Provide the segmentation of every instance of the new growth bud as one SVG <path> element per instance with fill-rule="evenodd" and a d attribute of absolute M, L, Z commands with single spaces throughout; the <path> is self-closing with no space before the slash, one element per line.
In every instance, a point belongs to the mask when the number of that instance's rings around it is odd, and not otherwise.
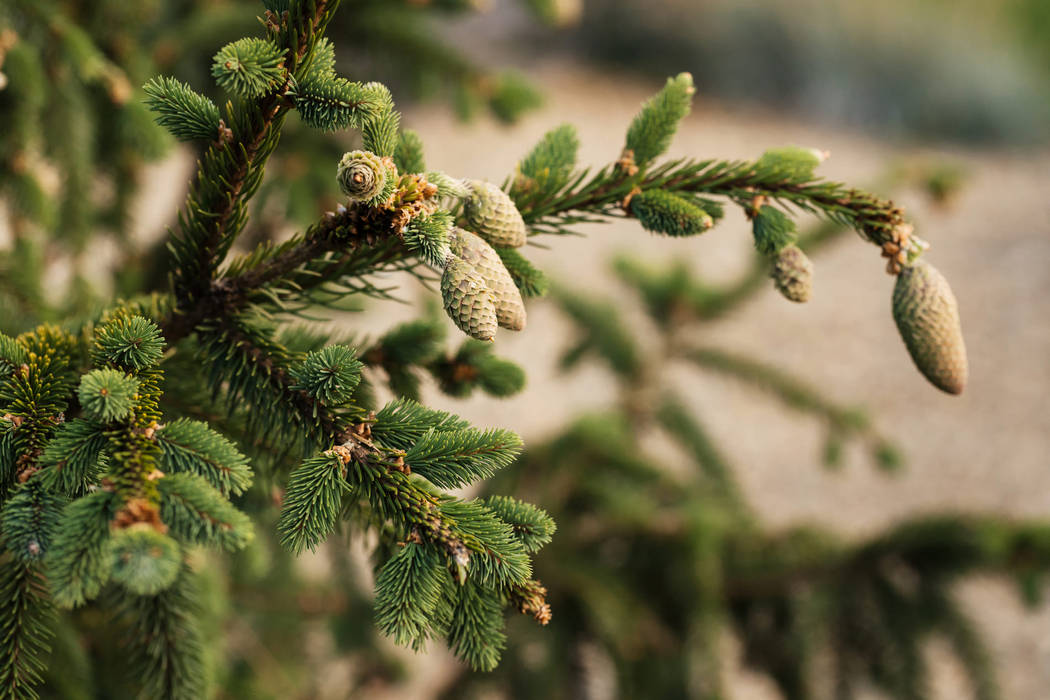
<path fill-rule="evenodd" d="M 124 420 L 131 414 L 140 385 L 138 380 L 116 369 L 99 369 L 82 376 L 78 392 L 79 399 L 85 416 L 90 419 L 105 423 Z"/>
<path fill-rule="evenodd" d="M 674 193 L 657 189 L 639 192 L 631 197 L 628 206 L 632 214 L 637 217 L 643 228 L 649 231 L 675 237 L 685 237 L 701 234 L 713 227 L 714 221 L 708 213 L 692 202 Z"/>

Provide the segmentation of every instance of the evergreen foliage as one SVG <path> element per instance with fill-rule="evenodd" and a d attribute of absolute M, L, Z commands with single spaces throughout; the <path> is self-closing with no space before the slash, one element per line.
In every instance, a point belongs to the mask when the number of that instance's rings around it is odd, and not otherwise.
<path fill-rule="evenodd" d="M 672 193 L 656 189 L 640 193 L 630 199 L 631 211 L 638 219 L 643 228 L 650 231 L 674 237 L 682 237 L 700 234 L 713 226 L 713 219 L 705 210 L 686 199 Z"/>
<path fill-rule="evenodd" d="M 534 188 L 544 191 L 554 191 L 565 185 L 572 173 L 577 161 L 579 141 L 575 127 L 570 124 L 564 124 L 546 133 L 519 164 L 518 169 L 519 176 L 515 183 L 515 188 L 525 190 Z"/>
<path fill-rule="evenodd" d="M 0 563 L 0 659 L 0 692 L 6 697 L 39 698 L 35 687 L 41 682 L 49 648 L 48 644 L 53 635 L 54 613 L 47 596 L 46 586 L 39 570 L 31 565 L 10 558 Z"/>
<path fill-rule="evenodd" d="M 712 371 L 733 378 L 818 421 L 828 437 L 822 457 L 837 468 L 845 443 L 861 442 L 879 468 L 898 468 L 900 451 L 861 408 L 838 404 L 825 393 L 778 368 L 734 351 L 698 344 L 703 324 L 739 307 L 763 288 L 765 254 L 755 251 L 756 266 L 722 287 L 711 285 L 681 263 L 649 268 L 628 257 L 615 262 L 627 290 L 615 307 L 570 289 L 556 289 L 556 302 L 577 329 L 563 362 L 567 370 L 590 358 L 605 364 L 620 388 L 618 401 L 604 413 L 584 415 L 545 443 L 531 446 L 520 459 L 487 482 L 488 492 L 509 493 L 549 506 L 560 534 L 535 557 L 535 570 L 547 585 L 556 614 L 543 638 L 512 633 L 496 676 L 463 675 L 444 697 L 476 697 L 496 686 L 515 698 L 575 697 L 576 689 L 600 683 L 617 697 L 729 697 L 720 637 L 729 632 L 739 640 L 745 665 L 768 676 L 784 698 L 855 697 L 871 687 L 892 698 L 929 698 L 929 639 L 943 639 L 964 670 L 971 698 L 1000 698 L 997 671 L 982 631 L 964 610 L 953 588 L 960 579 L 980 572 L 1013 580 L 1022 596 L 1050 565 L 1047 523 L 951 513 L 918 516 L 865 537 L 846 539 L 817 526 L 774 528 L 763 523 L 736 482 L 734 466 L 686 392 L 678 367 Z M 628 296 L 636 296 L 659 334 L 654 343 L 638 343 L 629 323 Z M 826 224 L 798 237 L 811 252 L 839 237 L 845 229 Z M 497 505 L 508 497 L 494 494 L 486 500 L 509 523 L 516 517 Z M 599 664 L 565 663 L 585 654 L 605 660 Z M 537 638 L 550 648 L 543 656 L 534 655 Z M 686 469 L 667 470 L 669 459 Z"/>
<path fill-rule="evenodd" d="M 218 138 L 220 117 L 218 108 L 210 99 L 193 91 L 190 87 L 173 78 L 161 77 L 147 82 L 143 87 L 146 105 L 156 114 L 156 122 L 179 140 L 204 140 Z"/>
<path fill-rule="evenodd" d="M 243 98 L 259 98 L 275 87 L 286 76 L 283 56 L 287 49 L 281 49 L 268 41 L 255 38 L 244 38 L 226 45 L 215 55 L 212 66 L 212 74 L 219 86 L 233 94 Z"/>
<path fill-rule="evenodd" d="M 788 576 L 800 558 L 833 556 L 857 578 L 836 577 L 827 590 L 844 626 L 873 611 L 912 619 L 875 653 L 858 637 L 841 646 L 840 659 L 869 659 L 857 673 L 904 693 L 917 675 L 916 638 L 943 628 L 976 672 L 985 667 L 978 637 L 940 583 L 972 570 L 1008 570 L 1031 547 L 1030 573 L 1043 573 L 1045 532 L 988 521 L 921 522 L 859 547 L 771 536 L 746 519 L 725 458 L 676 395 L 661 396 L 653 419 L 698 463 L 702 487 L 679 488 L 640 449 L 635 418 L 650 404 L 640 399 L 611 416 L 582 422 L 525 461 L 537 471 L 564 466 L 538 504 L 558 507 L 564 539 L 554 539 L 555 521 L 540 506 L 496 495 L 473 499 L 445 492 L 508 473 L 524 444 L 511 430 L 480 427 L 417 402 L 425 375 L 445 394 L 510 396 L 524 387 L 524 372 L 492 350 L 498 328 L 523 329 L 526 298 L 546 293 L 547 278 L 516 249 L 529 238 L 626 215 L 665 235 L 688 236 L 709 229 L 729 203 L 785 228 L 794 210 L 817 212 L 881 248 L 895 275 L 914 266 L 925 249 L 892 203 L 817 177 L 794 151 L 745 162 L 687 159 L 658 162 L 690 105 L 692 77 L 673 77 L 630 124 L 620 159 L 592 170 L 577 168 L 578 137 L 570 126 L 557 127 L 529 152 L 504 186 L 427 171 L 421 137 L 402 130 L 391 90 L 379 82 L 351 82 L 325 33 L 353 19 L 365 30 L 362 46 L 381 46 L 426 71 L 437 65 L 461 87 L 464 108 L 482 98 L 498 118 L 511 119 L 536 102 L 535 91 L 511 74 L 492 81 L 421 31 L 413 3 L 340 3 L 326 0 L 267 1 L 260 31 L 236 3 L 223 16 L 243 39 L 207 30 L 222 8 L 201 10 L 201 28 L 163 11 L 134 35 L 187 38 L 186 64 L 212 55 L 210 76 L 156 77 L 154 61 L 123 33 L 77 27 L 70 8 L 14 0 L 19 40 L 4 56 L 21 70 L 0 95 L 2 194 L 12 202 L 14 245 L 0 273 L 0 380 L 0 697 L 32 697 L 41 681 L 58 688 L 62 666 L 103 669 L 89 692 L 106 697 L 202 698 L 237 688 L 236 670 L 220 677 L 214 642 L 226 607 L 208 602 L 256 586 L 292 617 L 301 603 L 280 598 L 296 581 L 294 558 L 308 548 L 339 558 L 344 533 L 375 535 L 375 628 L 413 649 L 440 638 L 470 667 L 491 672 L 514 637 L 504 632 L 508 607 L 546 626 L 553 618 L 546 587 L 534 578 L 533 555 L 579 544 L 580 561 L 550 573 L 571 625 L 610 644 L 627 644 L 629 625 L 595 622 L 610 611 L 637 615 L 646 597 L 592 560 L 596 533 L 582 517 L 595 505 L 626 511 L 625 532 L 637 533 L 652 566 L 673 556 L 693 560 L 686 586 L 654 585 L 689 616 L 671 627 L 709 642 L 722 621 L 746 630 L 752 607 L 794 626 L 802 595 L 787 585 L 722 603 L 757 551 L 771 551 Z M 197 169 L 166 246 L 129 252 L 112 293 L 95 290 L 80 273 L 92 232 L 110 227 L 126 242 L 128 209 L 145 154 L 159 154 L 168 136 L 197 142 Z M 314 322 L 391 294 L 376 275 L 400 270 L 430 282 L 438 269 L 443 308 L 469 339 L 447 350 L 447 322 L 438 313 L 392 328 L 375 340 L 342 338 Z M 651 362 L 613 306 L 558 290 L 555 296 L 580 330 L 563 366 L 597 355 L 625 386 L 642 388 Z M 763 366 L 694 348 L 679 357 L 750 381 L 827 423 L 830 439 L 862 438 L 887 455 L 887 445 L 862 418 Z M 680 321 L 713 318 L 758 287 L 714 291 L 683 274 L 652 274 L 624 266 L 665 333 Z M 266 181 L 266 174 L 292 169 L 277 149 L 286 129 L 311 174 L 321 171 L 331 204 L 301 231 L 277 243 L 264 203 L 271 192 L 297 193 L 293 178 Z M 33 227 L 46 227 L 74 259 L 71 302 L 47 303 L 41 242 Z M 877 564 L 889 552 L 927 584 L 916 594 L 898 591 Z M 53 196 L 38 183 L 41 167 L 21 167 L 37 150 L 60 166 L 62 181 Z M 368 603 L 359 592 L 348 599 L 341 635 L 372 638 L 359 622 Z M 317 132 L 357 129 L 363 147 L 347 153 Z M 675 657 L 660 694 L 680 695 L 686 663 Z M 89 196 L 97 170 L 114 191 L 112 204 L 98 206 Z M 776 659 L 798 652 L 766 629 Z M 113 680 L 105 660 L 118 658 L 130 680 Z M 66 139 L 56 139 L 51 121 L 69 125 Z M 856 603 L 845 592 L 858 590 L 874 602 Z M 69 73 L 70 80 L 49 86 L 47 76 Z M 215 107 L 216 87 L 234 98 Z M 380 406 L 377 387 L 396 395 Z M 130 87 L 144 82 L 145 104 Z"/>
<path fill-rule="evenodd" d="M 323 405 L 339 405 L 349 401 L 361 378 L 362 363 L 355 358 L 353 349 L 345 346 L 333 345 L 308 354 L 300 364 L 291 368 L 288 373 L 296 383 L 290 388 L 304 391 Z"/>
<path fill-rule="evenodd" d="M 692 76 L 687 73 L 682 73 L 673 78 L 669 78 L 664 88 L 646 103 L 628 128 L 625 147 L 631 154 L 634 164 L 639 167 L 644 167 L 667 150 L 681 120 L 689 113 L 694 91 Z"/>

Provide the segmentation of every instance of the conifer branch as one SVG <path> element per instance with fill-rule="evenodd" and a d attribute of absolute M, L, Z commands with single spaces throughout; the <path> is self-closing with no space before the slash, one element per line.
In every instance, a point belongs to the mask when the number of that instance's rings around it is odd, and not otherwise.
<path fill-rule="evenodd" d="M 283 116 L 292 107 L 288 97 L 293 86 L 288 79 L 281 86 L 238 108 L 227 107 L 230 132 L 217 134 L 218 142 L 210 146 L 202 158 L 184 210 L 180 217 L 181 234 L 173 238 L 175 311 L 176 317 L 193 314 L 200 303 L 205 303 L 215 273 L 246 220 L 246 202 L 255 192 L 261 180 L 263 166 L 277 144 Z M 270 28 L 278 47 L 289 51 L 284 63 L 288 75 L 293 74 L 298 63 L 311 51 L 339 2 L 314 1 L 294 4 L 292 14 L 280 25 L 271 22 Z M 175 340 L 190 333 L 194 326 L 191 319 L 179 319 L 163 325 Z"/>
<path fill-rule="evenodd" d="M 179 573 L 174 585 L 156 595 L 122 596 L 113 603 L 119 618 L 126 626 L 125 644 L 135 676 L 141 682 L 145 696 L 175 700 L 193 700 L 206 696 L 208 679 L 205 670 L 205 648 L 200 634 L 198 617 L 200 609 L 194 576 L 185 566 Z"/>
<path fill-rule="evenodd" d="M 792 204 L 803 210 L 816 213 L 856 231 L 873 244 L 880 245 L 891 240 L 892 230 L 905 223 L 902 211 L 891 202 L 864 191 L 787 170 L 781 166 L 755 161 L 711 161 L 675 160 L 660 165 L 641 175 L 633 176 L 617 171 L 616 166 L 606 166 L 587 179 L 587 171 L 580 172 L 569 185 L 552 196 L 521 196 L 518 200 L 519 210 L 535 234 L 565 232 L 565 226 L 624 215 L 617 209 L 634 187 L 644 191 L 660 190 L 691 195 L 723 196 L 747 209 L 757 196 Z"/>
<path fill-rule="evenodd" d="M 373 271 L 381 265 L 404 258 L 409 253 L 393 238 L 392 220 L 363 206 L 351 206 L 327 213 L 304 233 L 275 248 L 264 244 L 255 252 L 230 264 L 223 276 L 213 282 L 199 298 L 197 306 L 187 311 L 175 310 L 163 318 L 159 323 L 169 343 L 175 343 L 194 332 L 203 321 L 231 317 L 248 305 L 269 287 L 286 285 L 294 296 L 301 296 L 308 290 L 347 273 Z"/>
<path fill-rule="evenodd" d="M 8 558 L 0 561 L 0 696 L 7 698 L 39 698 L 34 686 L 41 682 L 41 676 L 50 647 L 54 617 L 53 607 L 48 599 L 44 580 L 36 566 Z"/>

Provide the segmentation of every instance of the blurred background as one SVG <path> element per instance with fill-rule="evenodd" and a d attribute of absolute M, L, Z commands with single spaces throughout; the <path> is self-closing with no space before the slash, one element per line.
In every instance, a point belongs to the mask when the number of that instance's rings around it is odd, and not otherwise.
<path fill-rule="evenodd" d="M 555 283 L 554 299 L 530 301 L 528 328 L 520 334 L 500 333 L 495 352 L 524 366 L 529 383 L 516 397 L 453 399 L 426 382 L 423 402 L 458 413 L 478 425 L 514 428 L 536 452 L 503 485 L 530 497 L 527 469 L 543 470 L 542 451 L 583 413 L 610 410 L 630 398 L 630 383 L 595 352 L 569 363 L 563 358 L 590 322 L 572 300 L 597 298 L 613 310 L 660 376 L 698 417 L 757 521 L 773 534 L 807 525 L 861 542 L 906 519 L 942 512 L 1043 519 L 1050 513 L 1050 361 L 1050 4 L 1044 0 L 645 0 L 531 0 L 372 2 L 344 0 L 341 18 L 330 31 L 343 73 L 388 82 L 409 126 L 423 136 L 429 168 L 501 183 L 543 133 L 567 121 L 579 127 L 581 165 L 602 165 L 618 157 L 627 125 L 642 101 L 678 71 L 692 72 L 698 88 L 694 107 L 671 146 L 671 157 L 752 159 L 771 147 L 796 144 L 831 152 L 820 174 L 889 195 L 902 204 L 959 298 L 971 365 L 971 384 L 960 398 L 937 393 L 916 374 L 888 314 L 892 282 L 871 249 L 851 234 L 832 236 L 815 255 L 815 296 L 807 305 L 789 305 L 767 284 L 689 330 L 699 342 L 756 359 L 818 390 L 822 401 L 863 413 L 862 428 L 825 410 L 792 411 L 737 378 L 660 361 L 658 347 L 665 333 L 629 273 L 613 274 L 617 255 L 668 273 L 674 263 L 707 286 L 733 284 L 752 265 L 750 227 L 738 211 L 704 238 L 682 242 L 649 236 L 633 220 L 579 227 L 585 237 L 538 238 L 526 253 Z M 368 599 L 367 542 L 351 537 L 350 556 L 324 551 L 280 576 L 303 582 L 292 612 L 276 613 L 260 600 L 227 627 L 231 657 L 228 697 L 539 697 L 524 677 L 556 667 L 566 672 L 553 697 L 681 697 L 658 680 L 617 666 L 645 662 L 648 653 L 604 647 L 591 619 L 555 588 L 570 554 L 556 543 L 574 539 L 573 501 L 551 504 L 533 495 L 562 525 L 554 546 L 537 557 L 537 577 L 552 589 L 553 629 L 530 632 L 513 620 L 505 670 L 477 678 L 439 647 L 420 657 L 372 637 Z M 88 248 L 72 236 L 62 251 L 46 247 L 19 253 L 54 270 L 51 298 L 73 300 L 83 280 L 118 291 L 164 284 L 149 271 L 194 170 L 195 151 L 167 146 L 131 166 L 102 140 L 91 147 L 112 165 L 114 212 L 82 223 L 112 231 Z M 248 2 L 101 4 L 71 10 L 137 86 L 157 69 L 204 87 L 213 49 L 254 29 Z M 1002 697 L 1036 700 L 1050 696 L 1050 605 L 1025 606 L 1008 579 L 974 574 L 952 586 L 983 635 L 998 671 Z M 331 170 L 350 140 L 323 141 L 293 126 L 256 206 L 255 240 L 283 235 L 337 202 Z M 670 634 L 675 655 L 691 644 L 722 647 L 727 697 L 778 698 L 771 676 L 756 672 L 738 634 L 686 641 Z M 434 295 L 411 278 L 388 280 L 410 304 L 370 303 L 338 323 L 371 338 L 415 317 Z M 925 698 L 968 698 L 964 665 L 936 638 L 919 651 L 931 665 Z M 658 440 L 639 446 L 671 473 L 688 469 L 686 456 Z M 615 552 L 601 560 L 609 577 L 627 570 L 643 589 L 647 564 Z M 865 441 L 900 451 L 901 468 L 881 469 L 866 457 Z M 614 635 L 644 638 L 653 630 L 616 621 Z M 1 292 L 7 325 L 18 325 L 17 304 Z M 691 569 L 689 556 L 660 561 L 660 567 Z M 256 552 L 244 568 L 266 569 L 269 554 Z M 570 640 L 559 659 L 544 639 Z M 77 173 L 50 173 L 59 191 Z M 27 206 L 11 188 L 7 210 Z M 15 239 L 10 222 L 0 235 L 3 246 Z M 638 590 L 607 593 L 634 601 Z M 667 574 L 651 574 L 656 592 Z"/>
<path fill-rule="evenodd" d="M 545 131 L 565 121 L 579 126 L 581 164 L 603 164 L 616 156 L 631 116 L 667 75 L 690 70 L 699 89 L 693 110 L 673 142 L 671 156 L 754 159 L 770 146 L 798 144 L 831 152 L 820 173 L 831 179 L 871 186 L 901 202 L 932 248 L 927 257 L 949 276 L 961 307 L 971 363 L 971 385 L 959 399 L 938 394 L 913 374 L 887 311 L 891 281 L 851 233 L 815 256 L 816 278 L 813 301 L 801 306 L 788 304 L 770 287 L 704 329 L 706 342 L 761 358 L 817 387 L 835 402 L 862 406 L 904 452 L 905 468 L 890 474 L 871 467 L 858 449 L 847 450 L 840 468 L 830 472 L 820 464 L 824 431 L 730 378 L 669 370 L 731 463 L 760 520 L 777 529 L 812 522 L 860 538 L 909 516 L 948 511 L 1042 518 L 1050 511 L 1050 418 L 1042 408 L 1050 382 L 1050 182 L 1050 4 L 1036 0 L 981 1 L 897 0 L 881 3 L 792 0 L 568 0 L 556 3 L 567 26 L 554 30 L 537 24 L 517 2 L 493 2 L 487 12 L 449 26 L 456 45 L 482 61 L 516 67 L 542 91 L 544 104 L 511 127 L 482 120 L 465 129 L 450 110 L 430 103 L 409 108 L 405 121 L 423 135 L 431 166 L 500 181 Z M 483 424 L 515 426 L 531 445 L 552 438 L 579 412 L 601 409 L 617 402 L 617 384 L 597 361 L 565 374 L 558 360 L 574 338 L 574 328 L 553 302 L 533 302 L 526 332 L 500 337 L 497 350 L 528 370 L 527 390 L 512 399 L 452 401 L 431 390 L 426 399 Z M 660 266 L 682 258 L 707 281 L 728 283 L 750 264 L 750 230 L 743 217 L 730 219 L 704 238 L 686 243 L 649 237 L 631 221 L 581 228 L 587 238 L 552 241 L 550 250 L 529 250 L 530 257 L 570 292 L 605 295 L 647 334 L 637 296 L 611 273 L 613 257 L 624 253 Z M 1005 581 L 973 576 L 959 586 L 963 602 L 982 627 L 1001 671 L 1002 697 L 1036 699 L 1050 694 L 1050 609 L 1025 609 Z M 929 698 L 967 697 L 956 661 L 934 642 Z M 768 678 L 747 671 L 738 653 L 728 685 L 734 698 L 777 697 Z M 919 167 L 953 173 L 958 187 L 941 200 L 898 173 Z M 586 691 L 593 697 L 645 697 L 611 682 Z M 542 552 L 537 575 L 546 581 Z"/>

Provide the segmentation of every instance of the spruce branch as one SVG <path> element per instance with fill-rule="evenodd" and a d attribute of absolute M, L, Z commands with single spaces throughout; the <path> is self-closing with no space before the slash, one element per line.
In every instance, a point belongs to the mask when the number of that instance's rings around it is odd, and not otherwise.
<path fill-rule="evenodd" d="M 432 550 L 414 543 L 406 543 L 379 570 L 376 581 L 377 595 L 375 606 L 376 625 L 385 634 L 392 637 L 398 645 L 408 645 L 419 651 L 432 634 L 435 621 L 435 611 L 442 601 L 443 580 L 449 576 Z"/>
<path fill-rule="evenodd" d="M 144 696 L 177 700 L 195 700 L 207 695 L 207 676 L 205 672 L 205 649 L 199 626 L 200 603 L 194 574 L 183 566 L 172 586 L 155 595 L 121 595 L 112 605 L 126 629 L 124 640 L 134 677 L 141 682 Z"/>
<path fill-rule="evenodd" d="M 430 430 L 422 435 L 414 445 L 405 452 L 404 461 L 411 469 L 441 488 L 456 488 L 491 476 L 500 468 L 512 462 L 521 451 L 522 442 L 519 436 L 509 431 L 496 429 L 485 431 L 475 429 L 447 430 Z"/>
<path fill-rule="evenodd" d="M 334 76 L 329 78 L 310 81 L 293 88 L 289 94 L 301 118 L 308 126 L 325 131 L 337 131 L 352 127 L 359 127 L 366 118 L 374 113 L 375 94 L 362 84 Z"/>
<path fill-rule="evenodd" d="M 564 124 L 546 133 L 518 165 L 518 173 L 513 182 L 511 195 L 536 191 L 545 192 L 557 192 L 564 186 L 571 176 L 576 165 L 579 146 L 579 140 L 575 126 Z"/>
<path fill-rule="evenodd" d="M 606 166 L 592 175 L 587 171 L 580 171 L 565 188 L 553 196 L 535 200 L 525 195 L 517 200 L 519 209 L 534 233 L 561 233 L 574 224 L 601 220 L 605 217 L 623 216 L 616 209 L 635 186 L 643 192 L 659 189 L 672 193 L 725 197 L 746 209 L 758 197 L 795 206 L 804 211 L 815 213 L 858 232 L 863 238 L 877 245 L 892 241 L 892 231 L 905 223 L 903 212 L 892 203 L 867 192 L 836 183 L 799 175 L 775 165 L 747 161 L 693 160 L 674 160 L 655 167 L 638 180 L 618 172 L 613 166 Z"/>
<path fill-rule="evenodd" d="M 102 426 L 82 419 L 74 419 L 59 426 L 38 461 L 41 481 L 49 488 L 71 496 L 76 496 L 84 494 L 88 487 L 97 481 L 100 455 L 106 444 L 106 440 Z"/>
<path fill-rule="evenodd" d="M 282 49 L 265 40 L 253 38 L 244 38 L 228 44 L 216 53 L 212 66 L 212 75 L 221 87 L 241 97 L 250 99 L 261 97 L 280 83 L 286 76 L 284 58 L 287 49 Z"/>
<path fill-rule="evenodd" d="M 399 172 L 406 173 L 422 173 L 426 171 L 422 140 L 418 133 L 413 130 L 406 129 L 400 131 L 397 146 L 393 155 L 395 164 Z"/>
<path fill-rule="evenodd" d="M 17 561 L 27 564 L 32 564 L 41 561 L 50 549 L 51 541 L 66 502 L 65 498 L 46 489 L 38 478 L 30 478 L 26 483 L 17 488 L 0 513 L 0 540 Z"/>
<path fill-rule="evenodd" d="M 463 659 L 474 668 L 483 671 L 491 671 L 497 666 L 501 654 L 506 644 L 506 636 L 502 630 L 502 603 L 491 592 L 468 580 L 455 605 L 449 632 L 450 647 L 457 656 Z"/>
<path fill-rule="evenodd" d="M 252 475 L 247 459 L 232 442 L 214 431 L 206 423 L 185 419 L 179 419 L 158 428 L 154 434 L 161 451 L 161 462 L 165 473 L 189 473 L 201 476 L 225 496 L 239 495 L 245 492 L 251 483 Z"/>
<path fill-rule="evenodd" d="M 53 608 L 47 596 L 46 582 L 36 566 L 8 558 L 0 560 L 0 696 L 7 698 L 39 698 L 34 686 L 40 684 L 49 652 L 55 618 Z"/>
<path fill-rule="evenodd" d="M 250 542 L 254 535 L 250 519 L 231 504 L 225 496 L 200 476 L 190 473 L 181 473 L 166 476 L 158 481 L 161 503 L 161 519 L 184 542 L 217 546 L 230 552 L 242 549 Z"/>
<path fill-rule="evenodd" d="M 664 88 L 644 104 L 642 109 L 629 126 L 626 137 L 625 154 L 633 167 L 644 168 L 655 158 L 663 154 L 668 148 L 679 123 L 690 112 L 692 97 L 694 91 L 692 76 L 688 73 L 682 73 L 675 77 L 668 79 Z"/>
<path fill-rule="evenodd" d="M 109 532 L 109 524 L 117 510 L 117 500 L 112 492 L 98 491 L 71 502 L 65 509 L 48 556 L 47 566 L 54 602 L 61 607 L 73 607 L 97 596 L 108 579 L 111 566 L 105 547 Z"/>
<path fill-rule="evenodd" d="M 343 492 L 349 487 L 345 480 L 343 464 L 336 453 L 326 455 L 306 460 L 290 474 L 284 496 L 278 528 L 282 545 L 297 555 L 308 548 L 312 551 L 329 536 L 335 529 L 341 509 Z"/>
<path fill-rule="evenodd" d="M 246 204 L 260 184 L 265 163 L 276 146 L 284 115 L 290 107 L 288 96 L 292 88 L 290 81 L 284 79 L 284 83 L 257 100 L 228 107 L 230 136 L 209 147 L 202 157 L 184 209 L 180 216 L 180 231 L 171 241 L 174 277 L 175 316 L 184 316 L 198 308 L 210 290 L 216 271 L 246 220 Z M 338 3 L 323 0 L 292 4 L 286 21 L 269 27 L 274 49 L 284 55 L 283 70 L 293 75 L 298 63 L 312 52 Z M 184 320 L 180 325 L 165 325 L 165 330 L 177 330 L 168 339 L 171 343 L 193 330 Z"/>
<path fill-rule="evenodd" d="M 491 496 L 484 500 L 484 504 L 505 522 L 510 524 L 519 540 L 528 552 L 533 553 L 538 551 L 551 541 L 556 530 L 556 524 L 543 510 L 532 504 L 523 502 L 506 496 Z"/>
<path fill-rule="evenodd" d="M 145 101 L 150 110 L 157 114 L 157 122 L 180 140 L 212 140 L 218 138 L 220 126 L 220 115 L 218 107 L 209 99 L 195 92 L 187 85 L 173 78 L 161 77 L 152 79 L 142 87 L 147 97 Z"/>
<path fill-rule="evenodd" d="M 194 308 L 184 310 L 177 307 L 158 322 L 168 343 L 175 343 L 194 332 L 203 321 L 231 317 L 253 303 L 281 304 L 298 299 L 308 291 L 345 276 L 361 275 L 381 269 L 406 257 L 408 252 L 393 235 L 393 212 L 376 212 L 364 206 L 354 206 L 327 213 L 304 233 L 278 246 L 263 244 L 254 252 L 231 263 L 222 277 L 210 283 Z M 287 289 L 286 294 L 271 289 Z"/>

